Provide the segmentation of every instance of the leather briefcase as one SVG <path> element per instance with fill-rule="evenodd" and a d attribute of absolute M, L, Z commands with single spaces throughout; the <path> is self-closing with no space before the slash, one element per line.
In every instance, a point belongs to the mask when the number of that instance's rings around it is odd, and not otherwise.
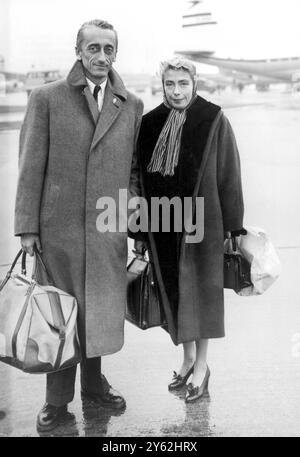
<path fill-rule="evenodd" d="M 126 319 L 133 324 L 144 330 L 149 328 L 166 324 L 166 322 L 161 302 L 160 295 L 153 269 L 152 263 L 145 259 L 145 257 L 142 259 L 135 257 L 127 267 L 127 276 L 128 280 L 127 295 Z"/>
<path fill-rule="evenodd" d="M 77 302 L 74 297 L 52 285 L 53 283 L 38 252 L 34 252 L 34 264 L 31 280 L 26 275 L 26 253 L 22 257 L 22 274 L 13 274 L 13 270 L 23 250 L 20 250 L 0 287 L 0 361 L 4 362 L 29 373 L 49 373 L 67 368 L 80 362 L 80 350 L 77 329 Z M 50 285 L 41 285 L 36 281 L 38 264 L 43 269 Z"/>
<path fill-rule="evenodd" d="M 229 240 L 230 252 L 225 252 L 224 257 L 224 288 L 232 289 L 238 291 L 244 288 L 252 285 L 250 272 L 251 270 L 251 265 L 242 255 L 237 252 L 236 241 L 235 236 Z"/>

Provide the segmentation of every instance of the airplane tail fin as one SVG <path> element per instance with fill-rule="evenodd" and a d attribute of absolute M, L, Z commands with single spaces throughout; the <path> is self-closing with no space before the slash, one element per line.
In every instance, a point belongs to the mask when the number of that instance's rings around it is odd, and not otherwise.
<path fill-rule="evenodd" d="M 202 0 L 188 0 L 187 3 L 189 4 L 186 13 L 182 17 L 183 21 L 182 26 L 184 28 L 197 27 L 211 25 L 216 25 L 217 21 L 213 20 L 212 13 L 204 9 L 202 5 L 205 2 Z"/>

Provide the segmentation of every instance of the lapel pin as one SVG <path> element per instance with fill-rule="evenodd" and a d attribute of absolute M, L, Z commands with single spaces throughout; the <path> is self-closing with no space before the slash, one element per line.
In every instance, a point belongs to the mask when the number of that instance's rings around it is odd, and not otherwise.
<path fill-rule="evenodd" d="M 117 105 L 115 104 L 117 104 L 117 99 L 115 97 L 113 100 L 113 104 Z"/>

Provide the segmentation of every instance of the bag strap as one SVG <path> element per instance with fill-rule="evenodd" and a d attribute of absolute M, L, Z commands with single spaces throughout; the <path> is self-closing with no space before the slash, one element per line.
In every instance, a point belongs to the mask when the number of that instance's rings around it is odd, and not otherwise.
<path fill-rule="evenodd" d="M 40 254 L 37 250 L 35 250 L 34 263 L 32 275 L 32 280 L 33 278 L 36 282 L 37 280 L 37 271 L 38 265 L 39 263 L 42 267 L 46 275 L 47 281 L 49 285 L 54 285 L 54 282 L 52 277 L 47 269 L 45 264 Z"/>
<path fill-rule="evenodd" d="M 237 252 L 237 244 L 236 237 L 232 236 L 229 238 L 227 238 L 228 242 L 227 244 L 226 242 L 226 249 L 225 254 L 229 254 L 233 253 L 236 254 Z"/>
<path fill-rule="evenodd" d="M 27 252 L 23 251 L 21 262 L 21 271 L 23 275 L 24 273 L 25 277 L 27 273 L 26 270 L 26 253 Z"/>

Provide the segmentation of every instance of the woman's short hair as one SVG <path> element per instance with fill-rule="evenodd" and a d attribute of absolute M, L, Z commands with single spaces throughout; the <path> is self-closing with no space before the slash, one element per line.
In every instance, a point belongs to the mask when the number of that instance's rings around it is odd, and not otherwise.
<path fill-rule="evenodd" d="M 98 19 L 94 19 L 83 23 L 79 30 L 77 34 L 76 44 L 76 48 L 80 50 L 81 43 L 83 39 L 82 33 L 84 29 L 90 26 L 94 26 L 98 27 L 102 29 L 112 30 L 113 31 L 115 35 L 116 47 L 116 52 L 118 48 L 118 36 L 116 31 L 112 25 L 106 21 Z"/>
<path fill-rule="evenodd" d="M 196 68 L 194 64 L 187 60 L 183 58 L 179 57 L 174 57 L 176 58 L 169 59 L 162 62 L 161 61 L 160 70 L 161 79 L 164 80 L 164 76 L 166 72 L 167 71 L 171 69 L 172 70 L 177 70 L 182 69 L 188 72 L 193 80 L 195 79 L 196 75 Z"/>

